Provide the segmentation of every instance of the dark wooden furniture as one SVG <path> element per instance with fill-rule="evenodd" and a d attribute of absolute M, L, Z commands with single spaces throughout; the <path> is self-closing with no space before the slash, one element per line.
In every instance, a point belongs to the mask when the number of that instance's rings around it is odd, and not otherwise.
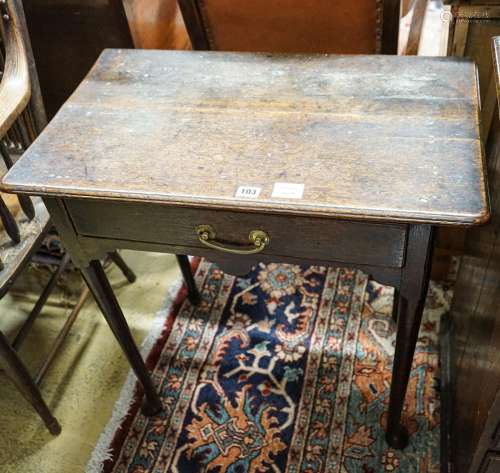
<path fill-rule="evenodd" d="M 500 121 L 497 105 L 492 122 L 490 136 L 486 146 L 486 153 L 491 195 L 492 218 L 488 225 L 468 230 L 464 255 L 459 271 L 451 313 L 452 323 L 452 378 L 453 398 L 451 450 L 453 462 L 453 471 L 457 473 L 498 473 L 500 468 L 500 289 Z M 499 84 L 500 38 L 496 38 L 494 52 L 495 73 L 492 78 Z"/>
<path fill-rule="evenodd" d="M 43 94 L 49 117 L 53 116 L 82 80 L 104 48 L 115 48 L 190 49 L 189 39 L 180 14 L 176 0 L 23 0 Z"/>
<path fill-rule="evenodd" d="M 178 0 L 195 50 L 245 51 L 250 52 L 262 51 L 275 53 L 284 52 L 296 52 L 349 54 L 354 53 L 371 54 L 376 53 L 397 54 L 400 17 L 400 7 L 407 14 L 409 9 L 414 11 L 407 44 L 403 49 L 404 55 L 417 55 L 426 7 L 428 0 L 414 0 L 400 4 L 398 0 L 369 0 L 355 1 L 349 0 L 335 1 L 334 5 L 330 0 L 293 1 L 271 0 L 260 1 L 234 0 Z M 455 229 L 440 229 L 436 236 L 436 250 L 434 254 L 433 277 L 447 274 L 451 258 L 463 244 L 463 238 L 457 238 Z"/>
<path fill-rule="evenodd" d="M 144 387 L 147 412 L 154 413 L 162 407 L 98 259 L 116 247 L 207 256 L 231 272 L 245 272 L 258 261 L 278 261 L 358 267 L 398 289 L 399 298 L 398 332 L 388 422 L 388 442 L 399 449 L 407 443 L 401 423 L 402 409 L 427 288 L 434 227 L 440 225 L 471 226 L 488 220 L 488 206 L 478 123 L 475 64 L 461 59 L 384 56 L 326 56 L 108 50 L 32 147 L 3 179 L 2 190 L 42 196 L 75 264 L 79 266 L 112 329 Z"/>
<path fill-rule="evenodd" d="M 498 0 L 443 0 L 445 5 L 451 6 L 451 13 L 442 18 L 449 23 L 448 55 L 473 58 L 478 67 L 478 77 L 480 85 L 481 101 L 481 122 L 483 141 L 487 141 L 496 108 L 496 96 L 493 65 L 489 47 L 492 38 L 500 34 L 500 5 Z"/>
<path fill-rule="evenodd" d="M 489 45 L 492 37 L 500 34 L 500 5 L 498 0 L 442 0 L 447 9 L 442 13 L 444 28 L 448 27 L 448 55 L 470 58 L 474 60 L 478 68 L 478 77 L 481 102 L 481 132 L 483 142 L 487 143 L 496 106 L 496 96 L 492 60 Z M 442 278 L 446 276 L 450 261 L 453 257 L 463 255 L 465 247 L 465 231 L 446 230 L 439 233 L 437 240 L 437 248 L 434 269 L 442 268 L 439 272 Z"/>
<path fill-rule="evenodd" d="M 122 0 L 50 0 L 23 0 L 24 6 L 40 78 L 40 82 L 49 117 L 52 117 L 81 81 L 104 48 L 134 47 Z"/>
<path fill-rule="evenodd" d="M 400 10 L 400 0 L 337 0 L 334 4 L 329 0 L 315 0 L 311 1 L 295 0 L 284 1 L 272 0 L 178 0 L 191 41 L 193 49 L 204 50 L 283 52 L 308 53 L 352 53 L 371 54 L 375 53 L 396 54 L 397 50 Z"/>
<path fill-rule="evenodd" d="M 0 53 L 0 67 L 3 72 L 0 84 L 0 128 L 1 154 L 7 166 L 12 166 L 12 150 L 27 144 L 36 127 L 33 118 L 37 103 L 30 104 L 32 85 L 30 81 L 29 46 L 26 41 L 21 4 L 14 0 L 0 1 L 0 37 L 2 41 Z M 1 211 L 7 234 L 2 235 L 0 249 L 2 256 L 2 262 L 0 274 L 0 298 L 5 294 L 15 278 L 20 272 L 40 243 L 48 226 L 49 218 L 47 211 L 39 200 L 35 210 L 33 203 L 29 198 L 25 197 L 20 201 L 25 215 L 18 224 L 3 204 Z M 0 357 L 4 363 L 6 372 L 24 396 L 37 411 L 51 433 L 56 434 L 60 433 L 60 426 L 49 410 L 30 374 L 17 355 L 15 348 L 11 345 L 4 334 L 0 331 Z M 29 317 L 33 319 L 38 315 L 51 288 L 45 290 Z M 43 119 L 43 112 L 36 114 Z"/>
<path fill-rule="evenodd" d="M 61 430 L 57 421 L 50 412 L 38 388 L 76 318 L 88 294 L 85 290 L 65 323 L 41 368 L 33 379 L 18 356 L 17 351 L 42 310 L 62 274 L 70 262 L 69 255 L 63 252 L 61 257 L 41 255 L 37 251 L 51 226 L 48 213 L 40 198 L 32 200 L 26 196 L 18 196 L 23 214 L 16 220 L 0 197 L 0 213 L 6 232 L 0 232 L 0 298 L 4 296 L 29 261 L 42 261 L 55 269 L 26 320 L 11 343 L 0 330 L 0 357 L 6 372 L 22 393 L 37 411 L 51 433 L 58 434 Z M 12 167 L 15 160 L 27 149 L 46 123 L 46 118 L 26 26 L 21 0 L 0 1 L 0 70 L 2 74 L 0 85 L 0 155 L 8 169 Z M 116 252 L 108 257 L 118 265 L 131 283 L 136 277 Z"/>

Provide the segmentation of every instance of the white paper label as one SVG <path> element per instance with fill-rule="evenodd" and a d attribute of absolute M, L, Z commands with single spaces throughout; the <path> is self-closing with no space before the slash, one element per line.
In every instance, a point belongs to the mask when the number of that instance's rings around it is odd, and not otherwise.
<path fill-rule="evenodd" d="M 290 183 L 280 183 L 276 182 L 273 187 L 272 196 L 274 198 L 278 198 L 301 199 L 303 196 L 304 188 L 304 184 Z"/>
<path fill-rule="evenodd" d="M 237 190 L 235 195 L 236 197 L 249 198 L 254 199 L 259 197 L 261 191 L 261 187 L 243 186 L 239 186 Z"/>

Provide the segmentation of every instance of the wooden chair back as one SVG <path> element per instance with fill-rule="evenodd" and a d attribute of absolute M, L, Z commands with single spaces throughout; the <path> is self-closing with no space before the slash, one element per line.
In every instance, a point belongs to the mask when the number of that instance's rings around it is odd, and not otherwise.
<path fill-rule="evenodd" d="M 31 143 L 44 125 L 45 115 L 39 94 L 39 88 L 22 6 L 22 0 L 0 0 L 0 70 L 2 74 L 0 84 L 0 155 L 6 167 L 10 168 L 16 159 Z M 12 284 L 39 247 L 48 228 L 50 221 L 48 213 L 40 199 L 33 201 L 27 196 L 19 196 L 18 200 L 24 214 L 16 220 L 5 203 L 4 198 L 0 194 L 0 216 L 5 232 L 0 232 L 0 298 L 4 296 Z M 0 329 L 0 357 L 4 370 L 24 396 L 38 413 L 51 433 L 55 435 L 60 433 L 61 427 L 50 411 L 29 371 L 18 356 L 17 349 L 45 303 L 60 275 L 70 260 L 68 256 L 53 275 L 12 343 Z"/>
<path fill-rule="evenodd" d="M 33 100 L 39 92 L 39 87 L 36 75 L 31 74 L 34 67 L 31 51 L 20 0 L 0 0 L 0 70 L 2 70 L 2 78 L 0 82 L 0 155 L 6 168 L 10 168 L 18 157 L 31 143 L 36 137 L 39 131 L 45 124 L 45 114 L 42 106 Z M 15 244 L 21 243 L 21 234 L 18 224 L 0 195 L 0 217 L 7 234 Z M 4 272 L 9 274 L 11 270 L 21 264 L 31 251 L 17 251 L 7 244 L 2 250 L 2 259 L 9 260 L 9 267 Z M 34 220 L 36 216 L 34 204 L 28 196 L 19 196 L 19 203 L 28 221 Z M 22 245 L 25 250 L 39 240 L 39 234 L 49 221 L 45 211 L 37 232 L 30 232 L 29 245 Z M 5 280 L 0 273 L 0 289 Z"/>
<path fill-rule="evenodd" d="M 295 0 L 178 0 L 194 50 L 252 51 L 294 53 L 397 54 L 400 11 L 400 0 Z"/>
<path fill-rule="evenodd" d="M 497 105 L 500 104 L 500 36 L 492 37 L 492 43 L 493 65 L 493 72 L 495 79 L 497 94 Z"/>

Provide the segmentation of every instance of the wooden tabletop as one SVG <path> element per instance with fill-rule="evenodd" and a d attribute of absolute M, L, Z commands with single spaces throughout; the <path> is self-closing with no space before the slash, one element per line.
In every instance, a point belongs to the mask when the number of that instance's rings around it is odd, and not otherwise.
<path fill-rule="evenodd" d="M 489 213 L 481 142 L 479 137 L 478 96 L 475 64 L 465 59 L 383 56 L 286 55 L 126 50 L 105 50 L 90 73 L 38 139 L 3 179 L 4 190 L 40 195 L 162 202 L 166 204 L 354 219 L 467 225 L 485 222 Z"/>

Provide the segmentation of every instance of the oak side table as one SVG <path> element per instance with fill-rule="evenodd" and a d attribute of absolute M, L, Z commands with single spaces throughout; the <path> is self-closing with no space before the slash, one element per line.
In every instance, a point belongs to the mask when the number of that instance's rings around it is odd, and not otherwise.
<path fill-rule="evenodd" d="M 124 50 L 106 50 L 83 82 L 28 151 L 3 178 L 3 191 L 42 196 L 70 255 L 82 273 L 145 390 L 145 412 L 155 414 L 162 406 L 98 259 L 119 248 L 205 256 L 229 272 L 245 273 L 254 263 L 276 261 L 360 268 L 378 281 L 397 288 L 398 323 L 386 440 L 397 449 L 408 443 L 401 416 L 429 278 L 434 227 L 441 225 L 468 226 L 485 222 L 489 216 L 483 153 L 479 135 L 478 96 L 475 64 L 465 59 L 383 56 L 286 55 Z"/>

